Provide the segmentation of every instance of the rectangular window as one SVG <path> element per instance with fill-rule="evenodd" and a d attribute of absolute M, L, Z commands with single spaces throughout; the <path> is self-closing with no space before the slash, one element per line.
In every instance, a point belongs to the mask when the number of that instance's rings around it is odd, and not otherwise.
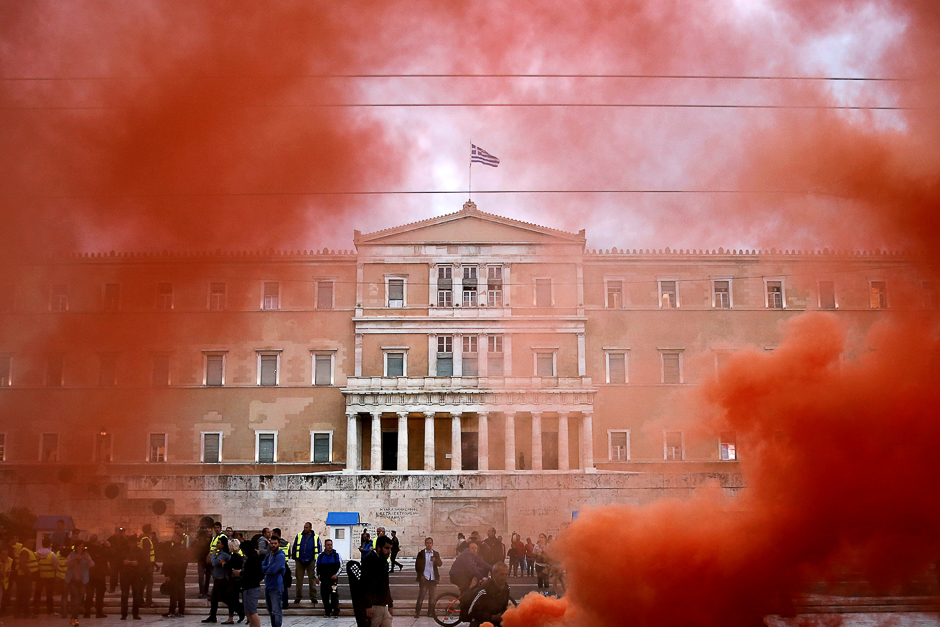
<path fill-rule="evenodd" d="M 627 354 L 624 352 L 606 352 L 607 368 L 607 383 L 612 384 L 623 384 L 627 383 L 627 370 L 626 366 L 627 360 Z"/>
<path fill-rule="evenodd" d="M 101 463 L 110 463 L 112 460 L 112 433 L 101 432 L 96 435 L 95 442 L 94 461 Z"/>
<path fill-rule="evenodd" d="M 398 377 L 405 376 L 405 353 L 401 352 L 386 352 L 385 355 L 386 377 Z"/>
<path fill-rule="evenodd" d="M 478 376 L 479 372 L 478 359 L 478 337 L 474 335 L 464 335 L 462 338 L 462 375 L 473 377 Z"/>
<path fill-rule="evenodd" d="M 478 292 L 474 289 L 464 289 L 463 294 L 462 307 L 478 307 Z"/>
<path fill-rule="evenodd" d="M 256 431 L 255 461 L 258 463 L 275 463 L 277 460 L 276 450 L 277 452 L 277 432 L 268 432 Z"/>
<path fill-rule="evenodd" d="M 278 374 L 280 353 L 259 353 L 258 358 L 258 385 L 263 386 L 277 386 L 279 382 Z"/>
<path fill-rule="evenodd" d="M 713 307 L 717 309 L 731 309 L 731 281 L 726 279 L 713 280 Z"/>
<path fill-rule="evenodd" d="M 768 280 L 766 283 L 766 305 L 768 309 L 784 309 L 784 303 L 783 282 L 779 280 Z"/>
<path fill-rule="evenodd" d="M 166 450 L 167 440 L 167 433 L 149 433 L 148 450 L 148 462 L 158 463 L 158 462 L 167 462 Z"/>
<path fill-rule="evenodd" d="M 391 308 L 403 308 L 405 301 L 405 280 L 402 278 L 389 278 L 387 281 L 387 305 Z"/>
<path fill-rule="evenodd" d="M 452 290 L 446 290 L 438 289 L 438 298 L 437 307 L 453 307 L 453 295 Z"/>
<path fill-rule="evenodd" d="M 671 280 L 659 280 L 660 290 L 660 305 L 662 309 L 674 308 L 678 308 L 677 289 L 677 281 Z"/>
<path fill-rule="evenodd" d="M 668 353 L 662 353 L 662 382 L 665 384 L 678 384 L 682 382 L 681 371 L 681 354 L 677 352 L 670 352 Z"/>
<path fill-rule="evenodd" d="M 453 295 L 452 266 L 448 265 L 440 265 L 436 267 L 438 272 L 437 279 L 437 307 L 453 307 Z"/>
<path fill-rule="evenodd" d="M 54 312 L 66 312 L 69 308 L 69 294 L 68 285 L 64 284 L 56 284 L 52 286 L 50 298 L 50 310 Z"/>
<path fill-rule="evenodd" d="M 105 283 L 103 291 L 103 308 L 105 311 L 114 312 L 119 310 L 120 302 L 120 285 L 116 283 Z"/>
<path fill-rule="evenodd" d="M 263 287 L 263 294 L 262 309 L 267 310 L 276 310 L 280 308 L 279 286 L 279 282 L 264 282 Z"/>
<path fill-rule="evenodd" d="M 453 376 L 453 336 L 447 335 L 439 335 L 437 338 L 437 376 Z"/>
<path fill-rule="evenodd" d="M 684 459 L 683 432 L 665 432 L 664 437 L 664 459 L 667 461 L 680 461 Z"/>
<path fill-rule="evenodd" d="M 535 279 L 535 307 L 552 307 L 552 279 Z"/>
<path fill-rule="evenodd" d="M 221 353 L 210 353 L 205 355 L 205 386 L 224 386 L 224 373 L 225 355 Z"/>
<path fill-rule="evenodd" d="M 170 355 L 158 354 L 153 356 L 152 383 L 152 387 L 166 387 L 170 385 Z"/>
<path fill-rule="evenodd" d="M 606 290 L 607 294 L 606 299 L 606 308 L 619 309 L 623 307 L 623 283 L 619 280 L 611 280 L 606 282 Z"/>
<path fill-rule="evenodd" d="M 499 335 L 488 335 L 487 342 L 488 376 L 495 377 L 500 377 L 504 376 L 503 336 Z"/>
<path fill-rule="evenodd" d="M 554 358 L 555 356 L 553 352 L 538 352 L 536 355 L 536 371 L 535 376 L 540 377 L 554 377 L 555 375 Z"/>
<path fill-rule="evenodd" d="M 334 309 L 334 281 L 317 281 L 317 309 L 324 310 L 330 310 Z"/>
<path fill-rule="evenodd" d="M 332 463 L 332 432 L 317 432 L 311 431 L 311 462 L 316 463 Z"/>
<path fill-rule="evenodd" d="M 117 383 L 116 379 L 117 373 L 117 355 L 111 354 L 104 354 L 99 356 L 99 376 L 98 387 L 114 387 Z"/>
<path fill-rule="evenodd" d="M 478 271 L 477 266 L 462 266 L 462 278 L 466 287 L 468 281 L 472 281 L 474 286 L 478 278 L 477 270 Z"/>
<path fill-rule="evenodd" d="M 836 302 L 834 285 L 834 281 L 819 281 L 818 285 L 819 291 L 819 309 L 832 310 L 836 309 Z"/>
<path fill-rule="evenodd" d="M 209 305 L 209 310 L 216 311 L 223 311 L 226 307 L 226 284 L 223 282 L 210 282 Z"/>
<path fill-rule="evenodd" d="M 12 356 L 0 354 L 0 387 L 8 387 L 12 386 Z"/>
<path fill-rule="evenodd" d="M 719 450 L 721 461 L 733 461 L 737 459 L 736 454 L 736 437 L 734 432 L 722 432 L 720 435 Z"/>
<path fill-rule="evenodd" d="M 503 307 L 503 279 L 502 266 L 487 266 L 487 306 L 492 307 Z"/>
<path fill-rule="evenodd" d="M 60 355 L 49 355 L 46 360 L 46 379 L 45 381 L 46 387 L 62 387 L 64 384 L 64 356 Z"/>
<path fill-rule="evenodd" d="M 41 435 L 41 440 L 40 461 L 50 463 L 55 463 L 59 461 L 59 450 L 58 445 L 59 443 L 58 434 L 54 433 L 45 433 Z"/>
<path fill-rule="evenodd" d="M 6 435 L 0 432 L 0 462 L 6 462 Z"/>
<path fill-rule="evenodd" d="M 629 430 L 613 430 L 608 432 L 609 438 L 609 457 L 610 461 L 629 461 Z"/>
<path fill-rule="evenodd" d="M 886 286 L 886 282 L 882 281 L 870 281 L 871 307 L 873 309 L 886 309 L 888 306 Z"/>
<path fill-rule="evenodd" d="M 11 283 L 0 284 L 0 313 L 10 313 L 14 311 L 15 303 L 15 284 Z"/>
<path fill-rule="evenodd" d="M 314 385 L 319 386 L 328 386 L 333 384 L 333 358 L 332 354 L 313 354 L 314 368 Z"/>
<path fill-rule="evenodd" d="M 940 305 L 940 299 L 938 299 L 938 292 L 936 283 L 932 281 L 923 281 L 924 301 L 924 306 L 928 309 L 937 309 Z"/>
<path fill-rule="evenodd" d="M 220 463 L 222 458 L 222 432 L 202 432 L 202 452 L 201 459 L 202 463 Z"/>
<path fill-rule="evenodd" d="M 173 300 L 173 283 L 158 283 L 157 288 L 157 292 L 156 309 L 166 311 L 172 310 L 174 305 Z"/>

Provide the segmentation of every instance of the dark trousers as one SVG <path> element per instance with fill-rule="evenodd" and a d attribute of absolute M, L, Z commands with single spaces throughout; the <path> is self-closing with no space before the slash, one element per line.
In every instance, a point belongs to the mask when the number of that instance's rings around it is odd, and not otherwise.
<path fill-rule="evenodd" d="M 214 578 L 210 600 L 210 611 L 209 618 L 216 618 L 219 604 L 220 601 L 224 603 L 228 600 L 226 596 L 227 580 L 223 578 L 219 579 Z"/>
<path fill-rule="evenodd" d="M 321 598 L 324 605 L 324 611 L 326 616 L 339 616 L 338 597 L 338 592 L 333 591 L 333 585 L 332 581 L 321 580 L 320 589 Z"/>
<path fill-rule="evenodd" d="M 415 607 L 415 615 L 420 614 L 423 601 L 427 593 L 428 598 L 428 603 L 427 616 L 433 616 L 433 606 L 436 594 L 437 580 L 429 580 L 422 578 L 419 582 L 419 590 L 417 600 Z"/>
<path fill-rule="evenodd" d="M 33 584 L 32 576 L 28 575 L 17 575 L 16 580 L 16 602 L 15 615 L 24 617 L 30 615 L 30 610 L 31 596 Z"/>
<path fill-rule="evenodd" d="M 177 577 L 168 577 L 169 587 L 169 614 L 185 614 L 185 575 Z"/>
<path fill-rule="evenodd" d="M 77 619 L 83 610 L 83 606 L 85 593 L 85 585 L 79 577 L 74 577 L 71 581 L 66 584 L 68 590 L 69 600 L 69 614 L 72 619 Z"/>
<path fill-rule="evenodd" d="M 226 596 L 223 600 L 228 607 L 229 617 L 235 616 L 236 612 L 240 618 L 244 616 L 244 609 L 241 600 L 241 583 L 240 578 L 234 578 L 227 581 L 227 587 Z"/>
<path fill-rule="evenodd" d="M 308 581 L 308 590 L 311 601 L 316 603 L 317 599 L 315 581 L 315 562 L 303 562 L 295 560 L 294 582 L 295 588 L 295 599 L 299 601 L 302 597 L 304 579 L 306 574 Z"/>
<path fill-rule="evenodd" d="M 153 563 L 148 563 L 145 567 L 145 569 L 142 573 L 142 582 L 144 599 L 146 604 L 149 605 L 153 604 L 153 596 L 154 576 Z"/>
<path fill-rule="evenodd" d="M 110 575 L 109 588 L 112 593 L 116 590 L 119 584 L 120 574 L 120 560 L 115 559 L 110 562 Z"/>
<path fill-rule="evenodd" d="M 128 614 L 128 608 L 129 594 L 133 594 L 133 607 L 132 605 L 133 616 L 139 616 L 140 608 L 142 604 L 142 581 L 139 573 L 122 570 L 120 574 L 121 600 L 121 616 L 125 618 Z"/>
<path fill-rule="evenodd" d="M 36 582 L 35 592 L 33 598 L 33 612 L 38 614 L 43 592 L 46 594 L 46 609 L 48 614 L 54 614 L 54 597 L 56 580 L 55 577 L 47 578 L 40 577 Z"/>
<path fill-rule="evenodd" d="M 92 605 L 94 605 L 96 612 L 99 616 L 103 614 L 103 606 L 106 584 L 104 575 L 99 576 L 91 576 L 85 589 L 84 610 L 84 614 L 87 618 L 91 612 Z"/>
<path fill-rule="evenodd" d="M 199 585 L 199 589 L 200 593 L 203 597 L 208 596 L 210 584 L 212 580 L 211 573 L 211 565 L 209 564 L 203 563 L 198 565 Z"/>

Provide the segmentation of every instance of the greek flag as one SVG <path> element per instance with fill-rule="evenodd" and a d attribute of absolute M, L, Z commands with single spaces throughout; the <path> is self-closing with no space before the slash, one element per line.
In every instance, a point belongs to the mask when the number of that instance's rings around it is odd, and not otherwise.
<path fill-rule="evenodd" d="M 498 167 L 499 162 L 498 158 L 488 153 L 483 149 L 471 144 L 471 164 L 475 162 L 494 167 Z"/>

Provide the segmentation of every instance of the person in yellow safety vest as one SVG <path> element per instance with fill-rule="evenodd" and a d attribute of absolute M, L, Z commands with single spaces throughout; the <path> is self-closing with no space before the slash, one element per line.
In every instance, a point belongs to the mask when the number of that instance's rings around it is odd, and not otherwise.
<path fill-rule="evenodd" d="M 60 616 L 67 617 L 68 603 L 68 590 L 65 581 L 67 569 L 65 565 L 67 559 L 71 552 L 71 546 L 67 545 L 59 548 L 57 552 L 57 559 L 58 561 L 56 573 L 55 586 L 57 593 L 60 597 Z"/>
<path fill-rule="evenodd" d="M 294 604 L 300 604 L 305 574 L 308 578 L 308 590 L 310 599 L 313 605 L 317 605 L 316 587 L 315 583 L 316 575 L 315 569 L 316 561 L 320 554 L 322 549 L 319 535 L 313 531 L 311 522 L 306 522 L 301 533 L 297 535 L 291 547 L 290 557 L 294 558 L 296 582 Z"/>
<path fill-rule="evenodd" d="M 10 602 L 10 586 L 13 564 L 13 560 L 11 556 L 9 547 L 5 544 L 0 544 L 0 614 L 6 614 L 9 608 Z"/>
<path fill-rule="evenodd" d="M 59 568 L 59 563 L 56 553 L 51 549 L 52 543 L 50 537 L 45 537 L 42 542 L 43 547 L 37 551 L 39 574 L 37 581 L 33 601 L 33 612 L 38 615 L 43 590 L 46 594 L 46 614 L 54 614 L 54 598 L 57 572 Z"/>
<path fill-rule="evenodd" d="M 214 534 L 210 542 L 210 547 L 209 554 L 207 557 L 207 563 L 211 564 L 211 558 L 216 556 L 219 554 L 220 544 L 219 546 L 220 538 L 225 537 L 227 542 L 228 538 L 222 531 L 222 527 L 221 522 L 215 522 L 213 528 Z"/>
<path fill-rule="evenodd" d="M 181 544 L 187 548 L 190 548 L 190 540 L 189 536 L 185 532 L 183 523 L 178 522 L 175 523 L 174 532 L 181 534 L 182 538 Z"/>
<path fill-rule="evenodd" d="M 157 607 L 153 601 L 153 596 L 155 557 L 155 547 L 151 536 L 152 528 L 150 524 L 143 524 L 141 533 L 138 542 L 138 548 L 142 551 L 145 556 L 149 556 L 149 564 L 142 567 L 140 571 L 144 596 L 144 607 Z"/>
<path fill-rule="evenodd" d="M 372 547 L 373 553 L 376 549 L 376 543 L 379 537 L 386 537 L 386 531 L 384 527 L 377 527 L 376 532 L 376 537 L 372 539 Z M 385 560 L 388 562 L 388 559 Z"/>
<path fill-rule="evenodd" d="M 24 618 L 32 616 L 30 604 L 34 581 L 38 578 L 39 566 L 35 553 L 31 550 L 29 545 L 35 546 L 32 540 L 27 540 L 26 544 L 16 543 L 20 547 L 16 554 L 17 600 L 17 605 L 15 615 Z"/>

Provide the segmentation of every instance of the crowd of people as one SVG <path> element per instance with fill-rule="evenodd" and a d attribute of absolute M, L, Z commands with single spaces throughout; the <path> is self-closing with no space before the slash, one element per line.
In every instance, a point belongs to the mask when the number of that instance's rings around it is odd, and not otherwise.
<path fill-rule="evenodd" d="M 316 606 L 322 600 L 324 616 L 339 616 L 338 582 L 344 563 L 330 539 L 322 540 L 308 521 L 295 537 L 285 537 L 280 528 L 265 528 L 250 537 L 207 518 L 191 538 L 182 524 L 178 522 L 170 539 L 163 542 L 148 523 L 137 532 L 118 526 L 108 538 L 66 531 L 63 521 L 36 546 L 35 536 L 24 534 L 0 535 L 0 614 L 29 619 L 43 613 L 71 618 L 70 625 L 77 625 L 79 618 L 104 618 L 104 595 L 120 589 L 121 619 L 140 619 L 141 608 L 154 608 L 155 574 L 164 576 L 157 592 L 170 598 L 167 619 L 187 614 L 185 581 L 189 564 L 197 564 L 199 598 L 209 599 L 209 614 L 201 622 L 219 623 L 221 605 L 228 611 L 222 625 L 246 622 L 253 627 L 260 627 L 258 605 L 263 589 L 272 627 L 280 627 L 290 601 L 289 588 L 294 588 L 293 604 L 302 603 L 305 578 L 309 602 Z M 508 548 L 492 527 L 483 540 L 475 530 L 467 539 L 460 533 L 449 578 L 461 591 L 480 596 L 473 604 L 473 615 L 498 625 L 508 597 L 507 578 L 536 574 L 539 588 L 548 587 L 550 572 L 549 550 L 551 537 L 540 533 L 536 544 L 514 532 Z M 375 539 L 366 531 L 360 537 L 358 566 L 352 571 L 347 568 L 357 625 L 390 626 L 393 604 L 389 588 L 389 574 L 404 567 L 397 559 L 402 549 L 396 532 L 378 526 Z M 428 616 L 432 613 L 443 560 L 429 536 L 414 560 L 419 592 L 414 614 L 419 616 L 426 597 Z"/>

